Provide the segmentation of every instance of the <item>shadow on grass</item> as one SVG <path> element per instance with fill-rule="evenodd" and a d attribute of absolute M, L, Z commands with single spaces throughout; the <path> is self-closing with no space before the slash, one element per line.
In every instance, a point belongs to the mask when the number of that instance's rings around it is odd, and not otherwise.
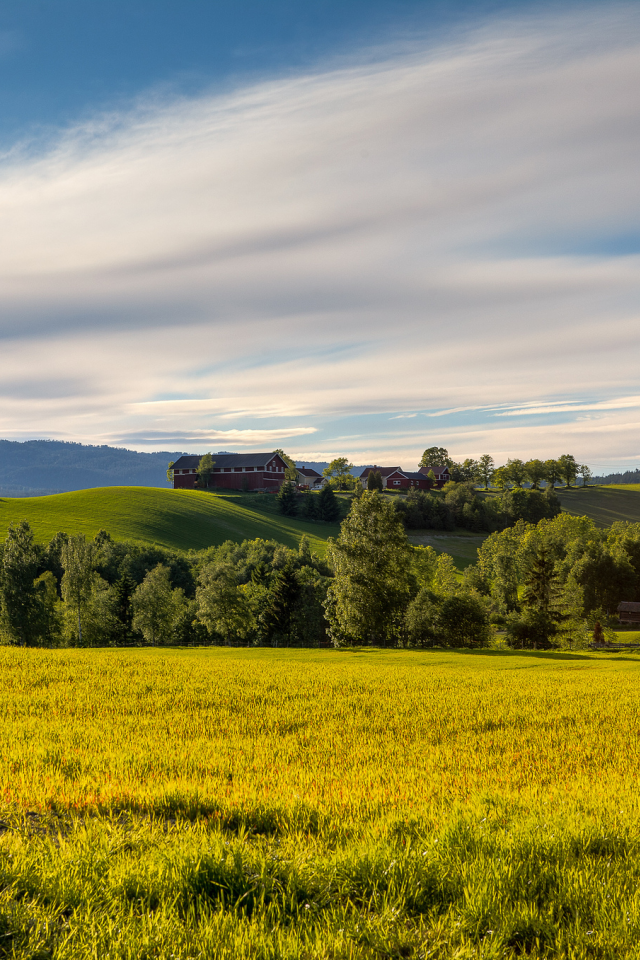
<path fill-rule="evenodd" d="M 602 651 L 582 653 L 577 653 L 561 651 L 523 650 L 463 649 L 449 648 L 434 648 L 430 651 L 425 648 L 424 652 L 444 652 L 463 655 L 471 655 L 475 657 L 510 658 L 515 657 L 533 659 L 568 661 L 582 660 L 591 661 L 600 661 L 604 658 L 600 655 L 608 651 Z M 606 657 L 607 661 L 617 661 L 640 662 L 639 657 L 619 656 L 611 655 Z"/>

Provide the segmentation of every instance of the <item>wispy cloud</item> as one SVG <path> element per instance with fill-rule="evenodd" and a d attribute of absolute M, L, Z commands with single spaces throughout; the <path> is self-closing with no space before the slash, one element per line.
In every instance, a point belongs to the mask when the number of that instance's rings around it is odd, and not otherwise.
<path fill-rule="evenodd" d="M 350 68 L 255 85 L 222 97 L 210 96 L 142 108 L 129 115 L 104 117 L 64 134 L 39 155 L 17 147 L 0 168 L 0 378 L 10 382 L 15 402 L 0 409 L 0 435 L 45 435 L 153 446 L 174 442 L 197 450 L 207 443 L 262 445 L 290 439 L 304 456 L 306 435 L 318 452 L 340 442 L 349 456 L 417 458 L 425 445 L 438 441 L 476 455 L 490 449 L 514 456 L 572 442 L 580 459 L 626 455 L 632 448 L 638 385 L 640 256 L 583 255 L 585 238 L 631 235 L 639 219 L 640 12 L 636 5 L 608 6 L 487 23 L 483 29 L 439 49 L 420 42 L 377 58 L 355 56 Z M 550 423 L 505 430 L 497 418 L 547 416 Z M 617 424 L 605 441 L 601 420 L 575 420 L 586 411 L 609 411 Z M 388 420 L 412 420 L 390 433 Z M 460 433 L 459 416 L 472 427 Z M 41 389 L 18 388 L 38 380 Z"/>

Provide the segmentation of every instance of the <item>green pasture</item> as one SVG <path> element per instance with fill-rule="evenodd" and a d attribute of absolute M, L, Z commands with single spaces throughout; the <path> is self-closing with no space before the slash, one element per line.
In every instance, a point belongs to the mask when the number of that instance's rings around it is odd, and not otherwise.
<path fill-rule="evenodd" d="M 461 571 L 471 564 L 477 562 L 477 551 L 488 534 L 484 533 L 479 534 L 471 531 L 459 530 L 448 532 L 429 530 L 409 531 L 408 538 L 413 545 L 432 546 L 438 554 L 447 553 L 452 557 L 458 570 Z"/>
<path fill-rule="evenodd" d="M 640 522 L 640 485 L 608 485 L 573 489 L 560 488 L 555 491 L 561 503 L 563 511 L 573 515 L 590 517 L 600 527 L 608 526 L 617 521 Z"/>
<path fill-rule="evenodd" d="M 246 539 L 272 539 L 295 549 L 304 533 L 309 537 L 312 551 L 324 556 L 327 538 L 338 534 L 340 525 L 313 523 L 283 517 L 278 512 L 274 496 L 237 494 L 223 495 L 194 491 L 141 487 L 104 487 L 40 497 L 0 499 L 0 538 L 5 539 L 9 524 L 27 519 L 39 542 L 48 542 L 59 530 L 71 534 L 84 534 L 91 539 L 103 527 L 115 540 L 134 540 L 174 549 L 201 549 L 230 540 L 240 542 Z"/>

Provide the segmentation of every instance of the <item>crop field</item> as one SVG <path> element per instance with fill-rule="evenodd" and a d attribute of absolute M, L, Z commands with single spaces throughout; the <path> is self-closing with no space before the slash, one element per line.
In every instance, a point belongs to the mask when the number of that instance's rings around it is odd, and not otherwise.
<path fill-rule="evenodd" d="M 640 957 L 640 741 L 640 658 L 632 655 L 479 652 L 305 651 L 268 649 L 22 650 L 4 648 L 0 650 L 0 762 L 3 807 L 0 835 L 0 957 L 38 958 L 292 958 L 510 957 L 623 958 Z"/>
<path fill-rule="evenodd" d="M 608 526 L 615 521 L 640 522 L 640 485 L 611 485 L 569 489 L 559 488 L 556 492 L 564 511 L 574 515 L 590 517 L 600 527 Z"/>
<path fill-rule="evenodd" d="M 296 550 L 303 534 L 308 534 L 312 550 L 323 557 L 327 538 L 338 534 L 340 525 L 311 523 L 281 516 L 271 495 L 222 494 L 144 487 L 106 487 L 40 497 L 0 499 L 0 540 L 5 538 L 9 523 L 27 519 L 40 542 L 48 541 L 60 530 L 72 535 L 82 533 L 91 539 L 103 527 L 114 539 L 142 541 L 173 549 L 200 549 L 230 540 L 241 542 L 246 539 L 273 539 Z"/>

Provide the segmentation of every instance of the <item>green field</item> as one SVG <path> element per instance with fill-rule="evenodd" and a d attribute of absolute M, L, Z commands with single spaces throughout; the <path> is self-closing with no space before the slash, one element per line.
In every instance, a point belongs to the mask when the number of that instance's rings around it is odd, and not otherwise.
<path fill-rule="evenodd" d="M 583 488 L 566 489 L 561 487 L 555 491 L 561 503 L 563 510 L 573 515 L 590 517 L 600 527 L 608 526 L 615 521 L 640 522 L 640 485 L 608 485 Z"/>
<path fill-rule="evenodd" d="M 0 956 L 33 960 L 239 958 L 243 960 L 343 960 L 391 958 L 636 958 L 640 956 L 640 745 L 640 656 L 608 654 L 290 650 L 24 650 L 0 649 L 0 877 Z"/>
<path fill-rule="evenodd" d="M 458 530 L 451 532 L 446 532 L 430 530 L 424 531 L 418 530 L 408 532 L 408 539 L 412 544 L 422 546 L 431 546 L 439 553 L 446 553 L 452 556 L 457 568 L 461 571 L 471 564 L 477 562 L 477 551 L 488 534 L 477 534 L 470 531 Z"/>
<path fill-rule="evenodd" d="M 268 495 L 229 494 L 225 496 L 202 492 L 143 487 L 104 487 L 40 497 L 0 499 L 0 537 L 4 539 L 10 523 L 28 519 L 38 541 L 47 542 L 60 530 L 72 535 L 82 533 L 91 539 L 103 527 L 117 540 L 135 540 L 174 549 L 200 549 L 230 540 L 240 542 L 246 539 L 272 539 L 296 549 L 303 534 L 309 537 L 312 550 L 321 556 L 325 554 L 327 537 L 338 535 L 340 525 L 311 523 L 283 517 L 278 513 L 275 498 Z"/>

